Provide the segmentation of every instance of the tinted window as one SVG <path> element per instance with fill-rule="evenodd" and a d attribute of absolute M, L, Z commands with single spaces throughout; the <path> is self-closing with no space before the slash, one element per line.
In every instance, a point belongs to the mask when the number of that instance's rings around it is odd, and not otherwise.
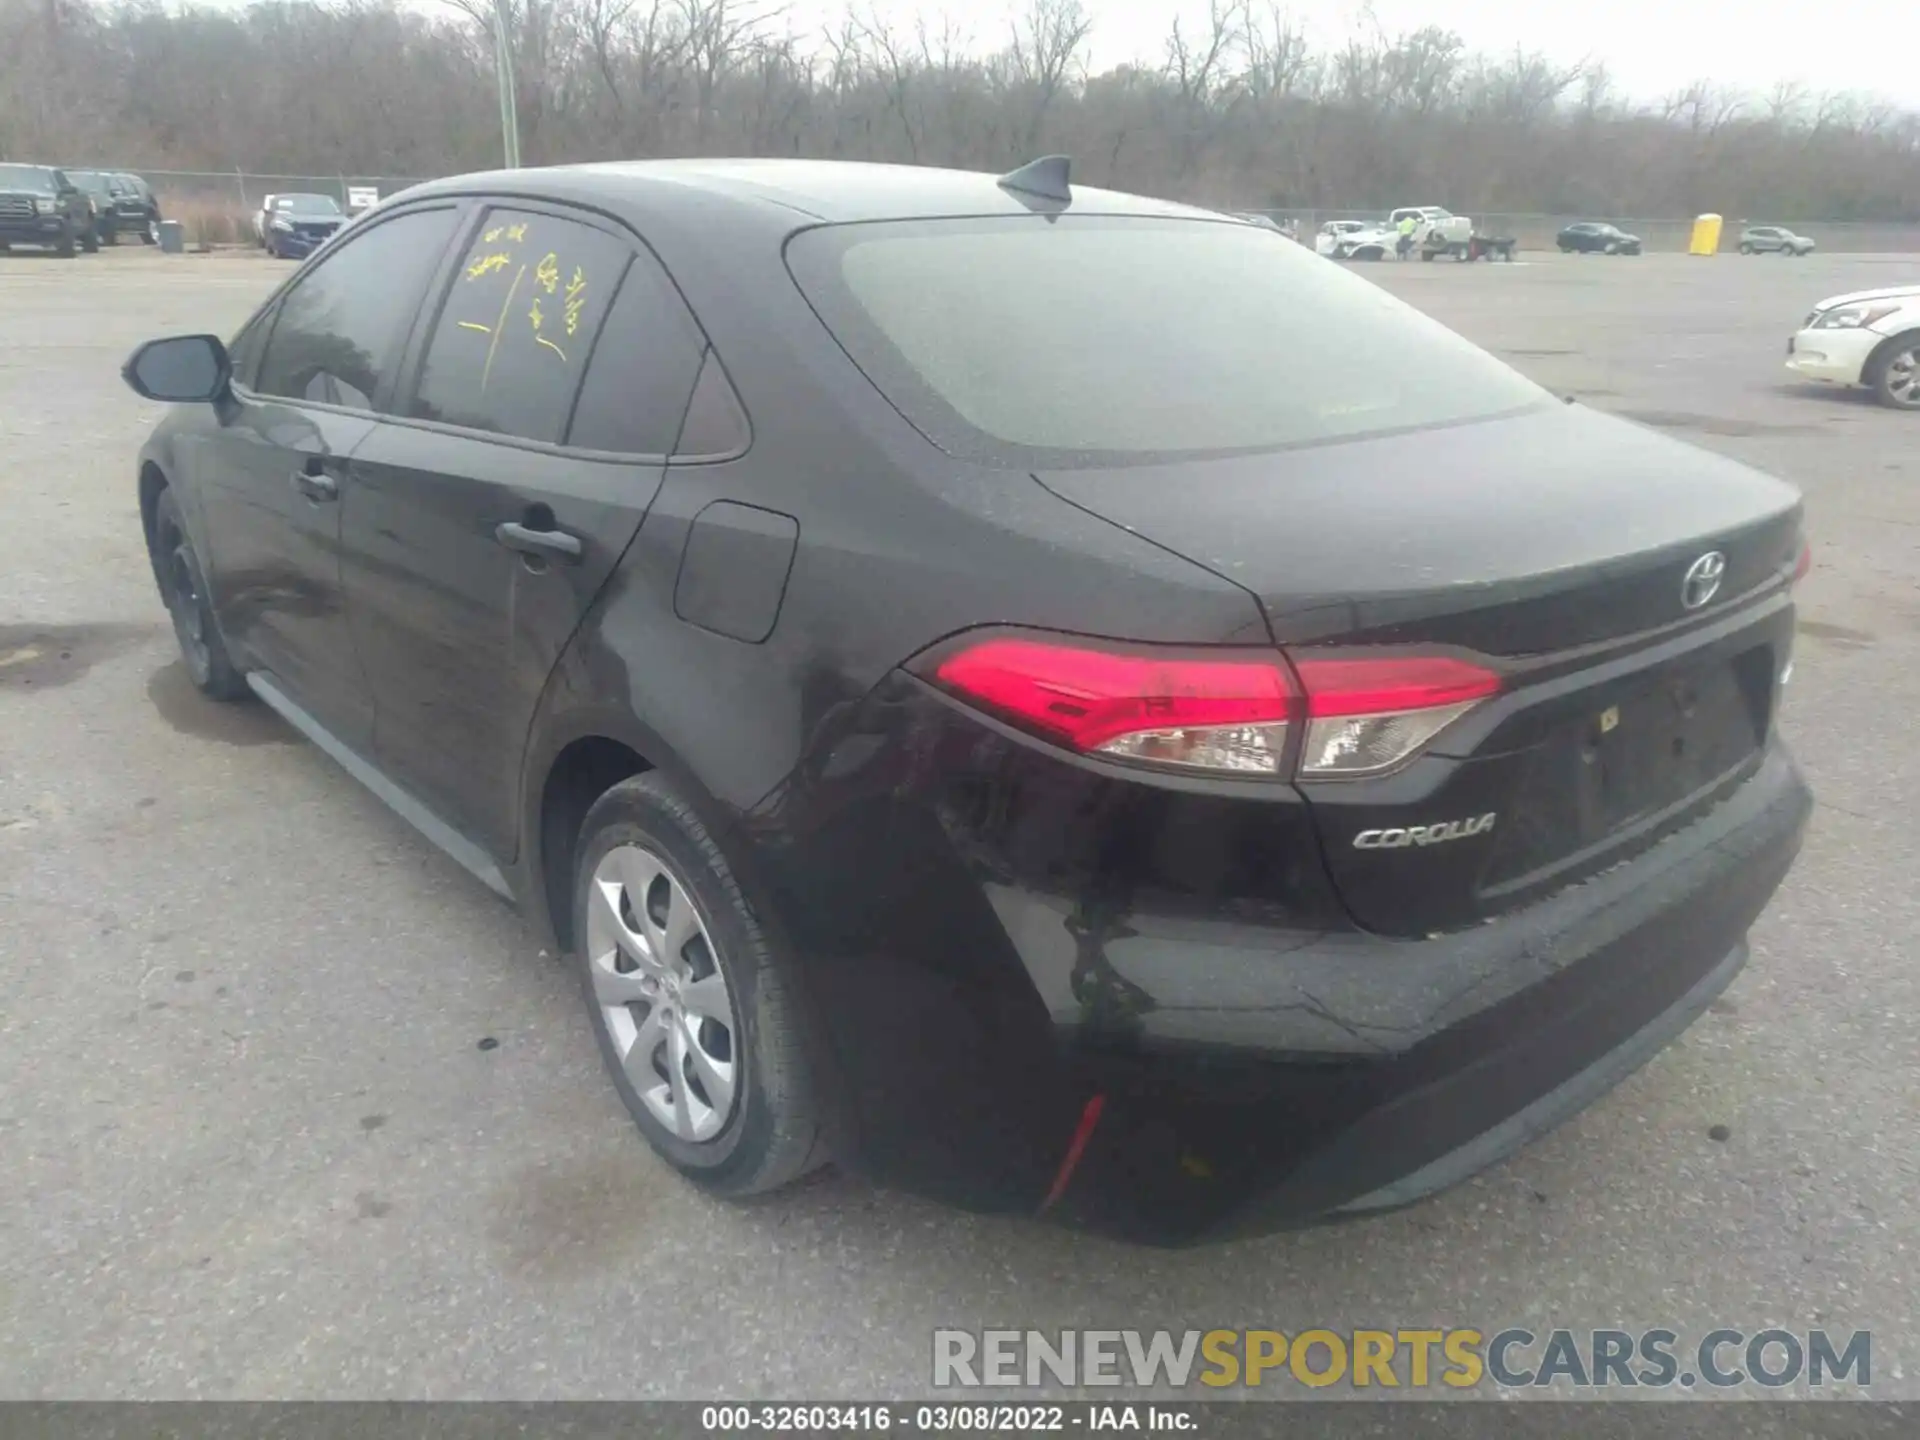
<path fill-rule="evenodd" d="M 567 440 L 576 447 L 635 454 L 666 455 L 673 450 L 702 359 L 704 340 L 674 287 L 650 257 L 640 255 L 631 265 L 616 297 L 606 325 L 594 347 Z"/>
<path fill-rule="evenodd" d="M 1251 450 L 1485 417 L 1549 401 L 1546 393 L 1499 361 L 1368 281 L 1250 227 L 1220 221 L 1070 216 L 830 227 L 804 232 L 788 248 L 797 279 L 858 364 L 922 431 L 949 451 L 1055 465 L 1111 464 L 1117 454 L 1172 456 Z"/>
<path fill-rule="evenodd" d="M 603 317 L 631 253 L 627 245 L 599 229 L 549 215 L 500 209 L 490 212 L 455 273 L 427 351 L 410 413 L 422 418 L 542 442 L 557 443 L 565 431 L 573 397 Z"/>
<path fill-rule="evenodd" d="M 396 363 L 403 333 L 452 232 L 456 212 L 444 209 L 406 214 L 354 234 L 297 281 L 279 302 L 278 313 L 255 387 L 261 393 L 367 410 Z"/>

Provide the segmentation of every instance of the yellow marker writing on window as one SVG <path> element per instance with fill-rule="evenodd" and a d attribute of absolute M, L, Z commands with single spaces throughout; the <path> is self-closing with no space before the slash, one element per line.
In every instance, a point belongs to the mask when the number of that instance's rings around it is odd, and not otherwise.
<path fill-rule="evenodd" d="M 504 270 L 511 262 L 511 255 L 503 252 L 496 252 L 479 258 L 467 266 L 465 272 L 467 280 L 476 280 L 496 270 Z"/>
<path fill-rule="evenodd" d="M 556 292 L 559 279 L 559 268 L 556 254 L 550 251 L 538 264 L 535 272 L 536 282 L 550 295 Z"/>
<path fill-rule="evenodd" d="M 527 228 L 526 223 L 522 222 L 507 227 L 507 239 L 517 242 L 525 240 Z"/>
<path fill-rule="evenodd" d="M 458 328 L 472 330 L 484 334 L 491 334 L 491 328 L 475 322 L 463 322 L 457 322 Z"/>
<path fill-rule="evenodd" d="M 483 236 L 483 242 L 489 244 L 496 243 L 505 232 L 505 226 L 495 226 L 486 231 Z"/>
<path fill-rule="evenodd" d="M 565 328 L 570 336 L 576 332 L 580 313 L 584 306 L 586 295 L 587 282 L 581 267 L 576 266 L 566 292 Z"/>

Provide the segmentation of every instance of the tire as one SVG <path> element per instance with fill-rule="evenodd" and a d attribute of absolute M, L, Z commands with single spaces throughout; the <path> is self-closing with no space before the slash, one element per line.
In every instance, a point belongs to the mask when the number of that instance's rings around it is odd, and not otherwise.
<path fill-rule="evenodd" d="M 1743 255 L 1751 255 L 1755 253 L 1754 246 L 1748 242 L 1743 242 L 1738 246 L 1739 252 Z"/>
<path fill-rule="evenodd" d="M 1611 256 L 1619 254 L 1619 247 L 1617 243 L 1609 242 L 1604 248 L 1604 253 Z"/>
<path fill-rule="evenodd" d="M 194 552 L 171 487 L 162 490 L 156 502 L 148 548 L 155 578 L 173 624 L 185 668 L 194 686 L 209 698 L 225 702 L 243 699 L 252 693 L 230 657 L 208 599 L 202 570 Z"/>
<path fill-rule="evenodd" d="M 1895 337 L 1881 346 L 1870 359 L 1863 378 L 1881 404 L 1900 410 L 1920 410 L 1920 329 Z"/>
<path fill-rule="evenodd" d="M 60 237 L 55 246 L 55 253 L 62 258 L 72 259 L 79 253 L 75 237 L 70 226 L 61 232 Z"/>
<path fill-rule="evenodd" d="M 583 823 L 573 890 L 575 962 L 595 1036 L 616 1091 L 651 1148 L 691 1182 L 716 1196 L 742 1198 L 779 1189 L 826 1161 L 800 1022 L 784 966 L 738 887 L 727 860 L 691 804 L 655 771 L 619 783 L 594 804 Z M 650 957 L 665 954 L 668 930 L 679 931 L 678 951 L 670 966 L 658 968 Z"/>
<path fill-rule="evenodd" d="M 158 228 L 159 222 L 158 217 L 150 217 L 142 228 L 141 235 L 142 243 L 151 246 L 157 246 L 159 241 Z"/>

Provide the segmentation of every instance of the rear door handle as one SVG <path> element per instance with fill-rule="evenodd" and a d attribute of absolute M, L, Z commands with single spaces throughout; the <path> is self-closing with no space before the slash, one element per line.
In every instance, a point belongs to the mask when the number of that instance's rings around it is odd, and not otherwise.
<path fill-rule="evenodd" d="M 316 503 L 332 502 L 338 498 L 339 489 L 337 481 L 324 470 L 324 462 L 320 457 L 314 456 L 306 459 L 301 468 L 292 473 L 292 484 L 308 499 Z"/>
<path fill-rule="evenodd" d="M 557 555 L 570 559 L 578 559 L 583 552 L 582 541 L 577 537 L 560 529 L 533 529 L 516 522 L 507 522 L 498 526 L 495 533 L 499 543 L 510 549 L 537 556 Z"/>

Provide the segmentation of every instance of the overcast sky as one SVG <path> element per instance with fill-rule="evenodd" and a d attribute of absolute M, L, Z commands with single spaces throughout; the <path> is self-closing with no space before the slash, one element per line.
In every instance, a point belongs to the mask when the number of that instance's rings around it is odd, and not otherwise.
<path fill-rule="evenodd" d="M 1784 80 L 1800 80 L 1816 91 L 1849 90 L 1874 94 L 1908 108 L 1920 109 L 1920 2 L 1906 0 L 1635 0 L 1372 0 L 1371 13 L 1389 35 L 1435 23 L 1454 30 L 1474 49 L 1504 53 L 1516 45 L 1571 63 L 1590 57 L 1606 61 L 1620 88 L 1636 99 L 1653 100 L 1703 77 L 1762 93 Z M 1205 17 L 1207 0 L 1082 0 L 1095 18 L 1091 59 L 1096 70 L 1128 60 L 1160 60 L 1171 19 L 1178 13 Z M 860 0 L 905 23 L 920 12 L 972 15 L 969 27 L 982 45 L 998 45 L 1006 33 L 1007 0 Z M 1288 10 L 1319 39 L 1336 42 L 1361 24 L 1361 0 L 1292 0 Z M 844 0 L 790 0 L 786 12 L 796 31 L 814 30 L 845 10 Z"/>

